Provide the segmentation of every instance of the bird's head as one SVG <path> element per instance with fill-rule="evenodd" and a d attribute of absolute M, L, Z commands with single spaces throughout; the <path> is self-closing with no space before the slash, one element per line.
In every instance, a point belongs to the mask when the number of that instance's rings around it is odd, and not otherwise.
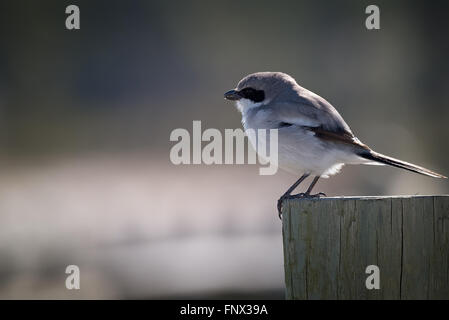
<path fill-rule="evenodd" d="M 295 90 L 296 82 L 292 77 L 284 73 L 278 72 L 258 72 L 246 76 L 239 82 L 236 88 L 226 92 L 224 95 L 225 99 L 235 101 L 237 102 L 237 107 L 242 113 L 252 108 L 268 104 L 273 101 L 279 96 L 292 91 Z"/>

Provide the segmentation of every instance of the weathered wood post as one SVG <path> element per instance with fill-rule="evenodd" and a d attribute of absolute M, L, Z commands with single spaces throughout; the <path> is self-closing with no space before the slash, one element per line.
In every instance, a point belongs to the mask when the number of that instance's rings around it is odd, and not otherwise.
<path fill-rule="evenodd" d="M 284 202 L 283 217 L 283 234 L 286 299 L 449 299 L 449 195 L 439 196 L 369 197 L 352 197 L 312 199 L 295 199 Z M 368 289 L 366 283 L 372 272 L 366 273 L 366 268 L 371 265 L 378 266 L 380 289 Z"/>

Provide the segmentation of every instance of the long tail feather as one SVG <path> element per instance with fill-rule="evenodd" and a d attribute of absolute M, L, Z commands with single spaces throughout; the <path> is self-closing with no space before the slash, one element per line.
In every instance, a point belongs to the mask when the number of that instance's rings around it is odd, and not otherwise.
<path fill-rule="evenodd" d="M 366 159 L 385 164 L 400 168 L 407 170 L 424 175 L 437 178 L 448 178 L 445 176 L 440 174 L 419 166 L 381 154 L 370 150 L 369 152 L 363 152 L 360 156 Z"/>

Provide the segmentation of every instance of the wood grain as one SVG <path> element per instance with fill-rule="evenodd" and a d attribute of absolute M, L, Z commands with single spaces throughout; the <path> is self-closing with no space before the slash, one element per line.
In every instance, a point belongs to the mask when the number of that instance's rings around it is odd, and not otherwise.
<path fill-rule="evenodd" d="M 405 196 L 403 197 L 354 197 L 311 199 L 296 199 L 286 201 L 283 211 L 283 234 L 286 293 L 287 299 L 449 299 L 449 196 Z M 380 270 L 380 289 L 367 290 L 365 283 L 368 276 L 365 272 L 368 265 L 377 265 Z"/>

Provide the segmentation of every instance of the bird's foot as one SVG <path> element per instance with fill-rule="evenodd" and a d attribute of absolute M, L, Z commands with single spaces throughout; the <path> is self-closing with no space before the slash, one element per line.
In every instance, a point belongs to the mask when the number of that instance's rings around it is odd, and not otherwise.
<path fill-rule="evenodd" d="M 326 196 L 326 194 L 321 192 L 316 194 L 301 193 L 293 195 L 288 196 L 287 198 L 290 199 L 295 199 L 302 198 L 307 199 L 316 198 L 320 198 L 322 196 Z"/>
<path fill-rule="evenodd" d="M 282 219 L 282 206 L 283 200 L 285 200 L 288 196 L 289 195 L 284 195 L 280 197 L 277 202 L 278 216 L 281 221 Z"/>
<path fill-rule="evenodd" d="M 293 195 L 284 195 L 280 197 L 277 203 L 278 215 L 280 220 L 281 219 L 282 221 L 282 209 L 283 201 L 287 199 L 306 199 L 319 198 L 322 196 L 326 197 L 326 194 L 321 192 L 320 193 L 314 194 L 304 193 L 300 193 Z"/>

